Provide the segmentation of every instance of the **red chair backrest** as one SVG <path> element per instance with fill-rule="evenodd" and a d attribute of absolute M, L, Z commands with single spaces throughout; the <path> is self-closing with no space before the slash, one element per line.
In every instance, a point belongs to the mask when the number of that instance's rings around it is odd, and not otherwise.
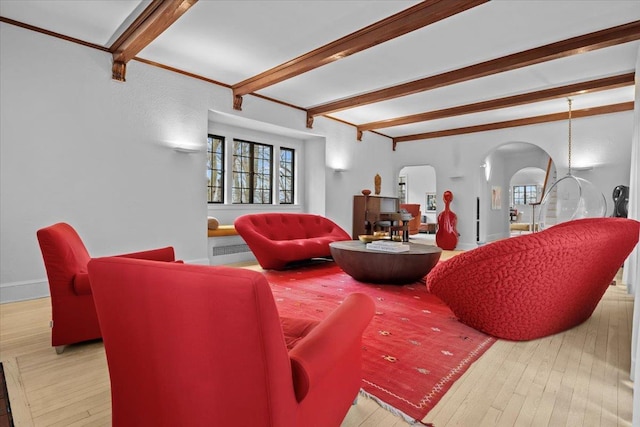
<path fill-rule="evenodd" d="M 37 231 L 37 236 L 41 250 L 49 282 L 50 290 L 52 296 L 64 294 L 73 292 L 72 285 L 74 276 L 79 273 L 86 273 L 90 256 L 83 242 L 73 227 L 65 223 L 59 223 L 43 228 Z"/>
<path fill-rule="evenodd" d="M 108 360 L 112 391 L 113 425 L 159 426 L 240 425 L 251 419 L 254 426 L 287 426 L 295 417 L 296 404 L 290 363 L 277 311 L 269 285 L 261 273 L 244 269 L 154 262 L 111 257 L 91 260 L 89 264 L 89 273 Z"/>

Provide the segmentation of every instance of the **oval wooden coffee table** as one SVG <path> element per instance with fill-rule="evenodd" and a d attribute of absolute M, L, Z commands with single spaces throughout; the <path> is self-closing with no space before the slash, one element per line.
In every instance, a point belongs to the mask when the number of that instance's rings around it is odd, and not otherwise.
<path fill-rule="evenodd" d="M 410 246 L 410 250 L 405 252 L 386 252 L 367 249 L 364 243 L 357 241 L 338 241 L 329 244 L 333 259 L 345 272 L 358 281 L 369 283 L 405 284 L 415 282 L 425 277 L 430 270 L 437 264 L 442 252 L 440 247 L 410 243 L 403 243 Z"/>

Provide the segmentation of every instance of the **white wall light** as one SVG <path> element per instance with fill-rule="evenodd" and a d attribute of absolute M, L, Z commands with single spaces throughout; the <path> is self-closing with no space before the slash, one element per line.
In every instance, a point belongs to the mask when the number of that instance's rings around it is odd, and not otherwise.
<path fill-rule="evenodd" d="M 197 153 L 203 151 L 203 148 L 195 145 L 191 145 L 184 144 L 180 145 L 175 145 L 172 147 L 176 152 L 183 153 Z"/>
<path fill-rule="evenodd" d="M 489 182 L 491 175 L 491 163 L 488 161 L 485 162 L 485 163 L 481 165 L 485 170 L 485 178 L 487 182 Z"/>

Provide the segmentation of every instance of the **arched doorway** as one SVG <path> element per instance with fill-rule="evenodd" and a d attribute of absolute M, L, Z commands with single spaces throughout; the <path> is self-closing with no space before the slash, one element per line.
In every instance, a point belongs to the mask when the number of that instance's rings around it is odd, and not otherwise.
<path fill-rule="evenodd" d="M 514 200 L 514 190 L 511 179 L 520 171 L 530 168 L 543 172 L 535 172 L 531 175 L 523 175 L 523 179 L 534 179 L 536 186 L 541 173 L 543 182 L 549 162 L 549 154 L 535 144 L 524 142 L 509 142 L 496 147 L 487 154 L 477 179 L 478 212 L 478 242 L 482 243 L 502 239 L 510 236 L 511 210 Z M 530 217 L 532 208 L 528 201 L 519 209 L 522 213 L 521 219 L 525 217 L 525 213 Z M 537 203 L 539 203 L 543 184 L 540 184 Z M 552 173 L 556 168 L 551 164 Z"/>
<path fill-rule="evenodd" d="M 531 204 L 541 202 L 542 194 L 546 176 L 546 170 L 536 167 L 525 167 L 514 173 L 511 178 L 509 188 L 509 205 L 510 213 L 509 217 L 510 235 L 518 235 L 532 231 L 534 220 L 533 216 L 534 208 Z"/>
<path fill-rule="evenodd" d="M 419 204 L 421 213 L 419 233 L 413 237 L 420 238 L 434 238 L 436 229 L 437 217 L 437 210 L 436 194 L 437 189 L 435 168 L 430 165 L 419 165 L 417 166 L 405 166 L 400 170 L 398 178 L 398 195 L 400 203 Z"/>

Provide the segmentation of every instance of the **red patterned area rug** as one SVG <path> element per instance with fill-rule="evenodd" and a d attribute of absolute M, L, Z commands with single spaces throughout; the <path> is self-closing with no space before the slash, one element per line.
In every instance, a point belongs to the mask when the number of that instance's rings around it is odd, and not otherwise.
<path fill-rule="evenodd" d="M 383 406 L 412 422 L 423 419 L 458 378 L 494 343 L 496 339 L 458 322 L 448 307 L 436 297 L 428 293 L 423 283 L 400 286 L 361 283 L 350 277 L 332 262 L 292 270 L 264 272 L 271 286 L 281 316 L 321 320 L 337 307 L 348 294 L 355 292 L 365 293 L 373 299 L 376 305 L 376 314 L 363 335 L 363 390 Z"/>

